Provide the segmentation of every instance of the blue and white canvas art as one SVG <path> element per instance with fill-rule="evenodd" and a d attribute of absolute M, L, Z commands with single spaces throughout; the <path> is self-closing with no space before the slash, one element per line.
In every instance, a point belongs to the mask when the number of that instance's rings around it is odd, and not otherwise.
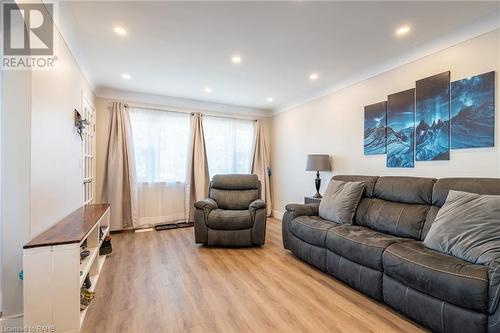
<path fill-rule="evenodd" d="M 364 154 L 369 155 L 386 154 L 386 124 L 387 102 L 385 101 L 365 106 L 364 111 Z"/>
<path fill-rule="evenodd" d="M 388 96 L 387 107 L 387 167 L 398 167 L 405 168 L 414 167 L 414 137 L 415 115 L 415 89 L 411 89 L 394 94 Z"/>
<path fill-rule="evenodd" d="M 494 147 L 495 99 L 495 72 L 489 72 L 483 74 L 452 82 L 451 87 L 451 148 L 456 149 L 473 148 L 490 147 Z"/>
<path fill-rule="evenodd" d="M 449 160 L 450 156 L 450 74 L 449 71 L 420 80 L 416 82 L 416 161 Z"/>

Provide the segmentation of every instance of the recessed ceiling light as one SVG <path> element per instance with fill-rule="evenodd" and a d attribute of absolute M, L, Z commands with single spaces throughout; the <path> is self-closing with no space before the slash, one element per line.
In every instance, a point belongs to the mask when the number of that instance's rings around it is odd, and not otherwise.
<path fill-rule="evenodd" d="M 267 102 L 273 102 L 273 98 L 272 97 L 268 97 L 267 100 Z"/>
<path fill-rule="evenodd" d="M 206 93 L 211 93 L 212 92 L 212 88 L 210 87 L 205 87 L 204 90 Z"/>
<path fill-rule="evenodd" d="M 313 80 L 317 80 L 319 77 L 320 76 L 316 73 L 311 73 L 309 76 L 310 79 Z"/>
<path fill-rule="evenodd" d="M 115 27 L 114 28 L 114 32 L 118 35 L 123 36 L 127 35 L 127 31 L 122 27 L 117 26 Z"/>
<path fill-rule="evenodd" d="M 400 27 L 395 31 L 396 35 L 401 36 L 405 35 L 410 32 L 411 28 L 407 25 L 405 25 Z"/>
<path fill-rule="evenodd" d="M 131 75 L 127 73 L 123 73 L 122 76 L 123 79 L 125 80 L 129 80 L 131 79 Z"/>
<path fill-rule="evenodd" d="M 233 56 L 231 59 L 232 63 L 237 64 L 241 63 L 242 59 L 241 60 L 241 56 L 237 55 Z"/>

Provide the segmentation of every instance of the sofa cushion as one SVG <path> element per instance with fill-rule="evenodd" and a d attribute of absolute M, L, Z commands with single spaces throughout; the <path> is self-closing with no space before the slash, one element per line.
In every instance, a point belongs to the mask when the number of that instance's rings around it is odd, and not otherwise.
<path fill-rule="evenodd" d="M 207 223 L 208 227 L 212 229 L 223 230 L 237 230 L 251 228 L 252 226 L 252 219 L 251 214 L 249 210 L 231 210 L 215 209 L 210 212 L 208 216 Z"/>
<path fill-rule="evenodd" d="M 488 312 L 488 291 L 489 287 L 488 272 L 488 267 L 481 265 L 472 264 L 457 258 L 426 248 L 422 242 L 412 241 L 393 244 L 386 249 L 383 255 L 383 266 L 385 274 L 409 287 L 431 296 L 456 305 L 477 311 Z"/>
<path fill-rule="evenodd" d="M 426 220 L 422 229 L 421 236 L 419 240 L 424 240 L 434 220 L 438 213 L 440 208 L 435 206 L 431 206 L 428 213 L 427 214 Z"/>
<path fill-rule="evenodd" d="M 393 202 L 375 198 L 371 199 L 365 198 L 360 201 L 355 217 L 355 224 L 368 227 L 374 230 L 400 237 L 406 237 L 413 238 L 417 240 L 421 240 L 422 231 L 426 220 L 427 214 L 431 206 L 418 204 L 409 204 Z"/>
<path fill-rule="evenodd" d="M 335 180 L 331 180 L 329 183 L 319 206 L 319 216 L 326 220 L 341 224 L 352 224 L 354 215 L 364 190 L 365 184 L 362 182 L 344 182 Z"/>
<path fill-rule="evenodd" d="M 224 190 L 249 190 L 253 189 L 258 190 L 260 186 L 258 176 L 253 174 L 219 174 L 213 176 L 211 183 L 211 188 L 214 188 Z"/>
<path fill-rule="evenodd" d="M 321 247 L 325 247 L 325 242 L 327 231 L 332 228 L 339 226 L 332 222 L 325 220 L 318 216 L 299 216 L 290 222 L 290 230 L 293 235 L 299 239 L 312 245 Z"/>
<path fill-rule="evenodd" d="M 500 258 L 500 195 L 483 195 L 451 190 L 445 203 L 439 211 L 424 241 L 424 245 L 429 248 L 478 264 L 488 264 L 498 258 Z"/>
<path fill-rule="evenodd" d="M 410 204 L 421 204 L 432 205 L 432 192 L 436 180 L 432 178 L 406 177 L 400 177 L 388 176 L 386 177 L 380 177 L 375 184 L 374 193 L 374 197 L 388 201 Z"/>
<path fill-rule="evenodd" d="M 251 203 L 255 200 L 259 198 L 258 189 L 248 190 L 226 190 L 214 188 L 210 188 L 210 198 L 214 200 L 217 204 L 219 208 L 231 210 L 248 210 Z"/>
<path fill-rule="evenodd" d="M 328 273 L 334 277 L 346 283 L 356 289 L 377 300 L 382 300 L 382 291 L 383 273 L 380 271 L 352 261 L 329 250 L 326 250 L 326 268 Z"/>
<path fill-rule="evenodd" d="M 252 202 L 260 198 L 260 190 L 261 186 L 259 181 L 257 175 L 243 174 L 227 174 L 223 175 L 215 175 L 210 183 L 209 198 L 213 199 L 217 204 L 219 208 L 229 210 L 247 210 Z"/>
<path fill-rule="evenodd" d="M 449 191 L 452 190 L 488 195 L 500 195 L 500 179 L 492 178 L 443 178 L 438 180 L 434 187 L 432 197 L 433 201 L 433 205 L 440 207 L 445 203 Z"/>
<path fill-rule="evenodd" d="M 326 246 L 329 250 L 354 262 L 377 270 L 382 271 L 382 255 L 385 249 L 390 245 L 403 239 L 375 231 L 365 227 L 350 225 L 341 225 L 328 231 L 326 238 Z"/>
<path fill-rule="evenodd" d="M 494 330 L 488 331 L 488 314 L 468 309 L 454 305 L 411 288 L 400 282 L 384 274 L 383 279 L 383 298 L 384 302 L 402 314 L 407 316 L 429 329 L 428 332 L 453 333 L 490 333 L 497 332 Z"/>
<path fill-rule="evenodd" d="M 369 198 L 373 197 L 375 184 L 379 178 L 378 176 L 374 176 L 354 175 L 336 175 L 331 179 L 334 180 L 346 182 L 364 182 L 365 184 L 364 192 L 363 193 L 363 197 L 367 197 Z"/>

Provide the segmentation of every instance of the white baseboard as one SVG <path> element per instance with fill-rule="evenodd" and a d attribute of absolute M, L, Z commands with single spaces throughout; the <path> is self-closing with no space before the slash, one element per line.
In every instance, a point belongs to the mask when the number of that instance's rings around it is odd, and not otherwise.
<path fill-rule="evenodd" d="M 23 316 L 22 314 L 10 317 L 5 317 L 0 318 L 0 328 L 22 328 L 23 326 Z M 16 331 L 11 331 L 14 332 L 18 332 Z"/>
<path fill-rule="evenodd" d="M 272 210 L 272 217 L 273 217 L 279 220 L 282 220 L 284 212 L 276 210 Z"/>

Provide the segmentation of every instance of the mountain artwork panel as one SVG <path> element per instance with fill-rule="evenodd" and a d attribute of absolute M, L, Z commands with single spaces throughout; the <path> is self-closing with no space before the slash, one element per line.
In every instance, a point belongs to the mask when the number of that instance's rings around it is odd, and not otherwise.
<path fill-rule="evenodd" d="M 390 95 L 389 94 L 387 102 L 387 152 L 386 159 L 387 167 L 396 168 L 409 168 L 414 167 L 414 138 L 415 116 L 415 89 L 411 89 Z"/>
<path fill-rule="evenodd" d="M 364 154 L 369 155 L 386 154 L 386 126 L 387 102 L 385 101 L 365 106 L 364 111 Z"/>
<path fill-rule="evenodd" d="M 417 81 L 416 84 L 416 119 L 415 123 L 417 127 L 415 132 L 416 148 L 416 161 L 449 160 L 450 158 L 450 72 L 448 71 Z"/>
<path fill-rule="evenodd" d="M 451 149 L 458 149 L 471 148 L 494 147 L 494 142 L 495 106 L 494 107 L 495 95 L 495 72 L 489 72 L 483 74 L 452 82 L 451 85 Z"/>

